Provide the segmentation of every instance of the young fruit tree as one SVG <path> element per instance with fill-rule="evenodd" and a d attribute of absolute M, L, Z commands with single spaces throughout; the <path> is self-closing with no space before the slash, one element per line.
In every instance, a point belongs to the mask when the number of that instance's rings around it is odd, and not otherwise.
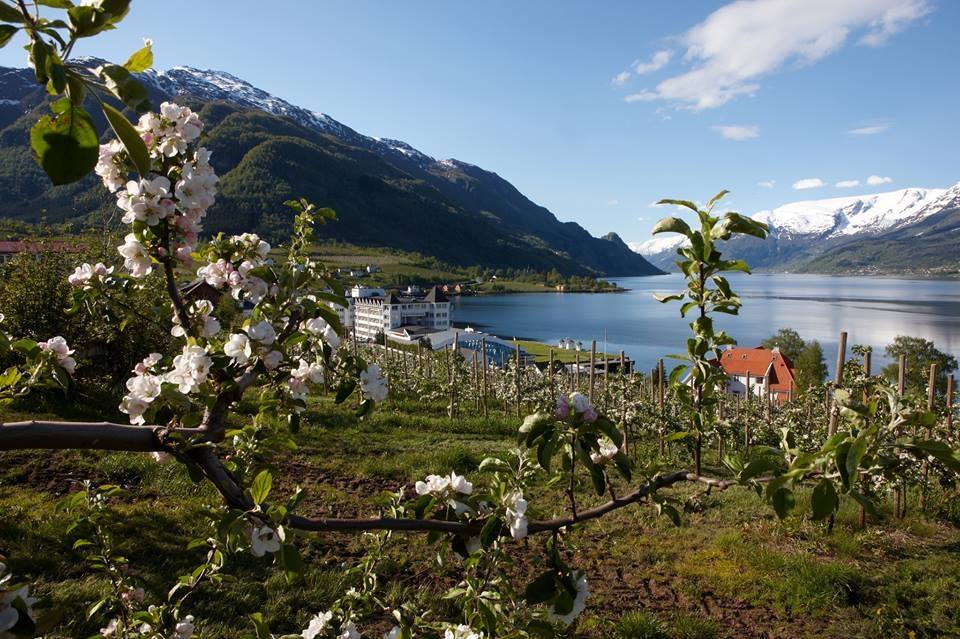
<path fill-rule="evenodd" d="M 898 437 L 904 426 L 927 424 L 932 417 L 889 396 L 885 407 L 838 394 L 844 426 L 826 441 L 803 449 L 785 429 L 781 445 L 746 463 L 730 457 L 734 477 L 721 480 L 651 462 L 643 463 L 625 452 L 623 430 L 578 392 L 558 393 L 555 410 L 529 415 L 518 429 L 518 447 L 509 455 L 485 459 L 472 479 L 443 468 L 397 493 L 378 514 L 360 519 L 302 515 L 307 495 L 298 488 L 283 496 L 275 487 L 268 452 L 294 449 L 307 401 L 324 388 L 332 388 L 337 402 L 356 401 L 358 417 L 386 398 L 389 384 L 380 369 L 347 346 L 336 308 L 347 305 L 339 282 L 309 254 L 315 225 L 335 218 L 333 213 L 302 200 L 287 202 L 295 217 L 292 239 L 282 252 L 251 234 L 201 240 L 204 218 L 216 199 L 218 179 L 203 143 L 203 122 L 190 108 L 167 102 L 132 123 L 105 102 L 102 106 L 116 137 L 89 154 L 82 88 L 96 83 L 134 107 L 143 107 L 135 74 L 149 66 L 149 46 L 124 66 L 89 71 L 65 62 L 75 40 L 117 25 L 129 2 L 102 0 L 75 6 L 68 2 L 37 3 L 66 9 L 69 20 L 46 20 L 24 3 L 0 5 L 5 32 L 27 30 L 38 82 L 68 98 L 55 104 L 56 119 L 42 120 L 33 144 L 54 182 L 74 180 L 94 170 L 116 201 L 126 233 L 115 264 L 79 264 L 71 277 L 75 309 L 109 321 L 154 314 L 154 309 L 116 305 L 114 292 L 147 286 L 152 277 L 162 280 L 168 301 L 153 319 L 170 324 L 168 352 L 145 353 L 128 378 L 118 408 L 128 422 L 31 421 L 0 424 L 0 449 L 83 449 L 137 452 L 182 464 L 196 481 L 212 484 L 221 498 L 210 534 L 207 528 L 185 550 L 206 549 L 204 560 L 161 596 L 145 591 L 116 547 L 110 502 L 124 496 L 122 487 L 88 485 L 70 495 L 63 506 L 76 517 L 69 534 L 91 570 L 110 582 L 109 593 L 90 605 L 86 614 L 102 620 L 101 636 L 186 639 L 204 634 L 204 623 L 192 606 L 199 588 L 217 587 L 226 577 L 245 579 L 241 571 L 229 572 L 230 558 L 242 552 L 278 566 L 292 580 L 303 566 L 299 551 L 303 538 L 320 532 L 367 533 L 369 549 L 347 572 L 358 576 L 360 587 L 345 591 L 325 610 L 311 610 L 298 637 L 357 639 L 373 621 L 393 620 L 385 637 L 548 637 L 576 622 L 589 597 L 589 575 L 567 561 L 569 531 L 624 507 L 645 503 L 679 523 L 679 511 L 664 489 L 688 481 L 718 491 L 738 484 L 753 487 L 784 517 L 794 506 L 793 489 L 813 485 L 812 516 L 822 520 L 836 511 L 842 494 L 870 503 L 860 485 L 897 467 L 890 461 L 907 451 L 960 471 L 960 454 L 939 442 Z M 698 440 L 711 426 L 719 379 L 707 355 L 731 339 L 712 327 L 711 312 L 735 312 L 740 302 L 720 273 L 747 265 L 722 260 L 714 242 L 742 232 L 762 236 L 761 228 L 732 213 L 718 220 L 710 212 L 716 197 L 699 215 L 701 227 L 697 232 L 675 217 L 662 221 L 657 230 L 684 232 L 692 247 L 680 250 L 688 285 L 683 312 L 698 309 L 688 347 L 689 377 L 672 376 Z M 462 559 L 459 579 L 435 608 L 385 605 L 379 572 L 386 547 L 396 533 L 423 533 L 448 556 Z M 59 335 L 39 342 L 0 332 L 0 356 L 13 363 L 0 375 L 0 394 L 7 399 L 43 389 L 70 390 L 76 366 L 72 347 Z M 33 637 L 50 631 L 57 614 L 37 604 L 26 581 L 14 581 L 0 563 L 0 637 Z M 537 555 L 539 572 L 528 584 L 515 584 L 509 571 L 517 555 Z M 564 505 L 529 503 L 528 496 L 543 486 L 563 486 Z M 271 620 L 254 611 L 251 637 L 271 638 Z M 218 301 L 184 294 L 202 282 Z M 555 512 L 553 516 L 535 519 L 534 512 Z"/>

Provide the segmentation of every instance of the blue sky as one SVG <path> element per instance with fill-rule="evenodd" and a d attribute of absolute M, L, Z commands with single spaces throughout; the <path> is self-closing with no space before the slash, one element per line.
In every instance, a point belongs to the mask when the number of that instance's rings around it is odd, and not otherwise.
<path fill-rule="evenodd" d="M 663 196 L 704 200 L 721 188 L 730 188 L 733 207 L 747 213 L 801 199 L 833 197 L 915 186 L 943 187 L 960 181 L 960 133 L 956 121 L 960 93 L 955 64 L 960 58 L 960 2 L 949 0 L 743 0 L 739 2 L 546 2 L 308 1 L 294 2 L 135 0 L 130 14 L 118 30 L 79 46 L 75 51 L 121 61 L 147 37 L 154 38 L 157 69 L 180 65 L 226 70 L 294 103 L 326 113 L 366 134 L 402 139 L 436 158 L 454 157 L 495 171 L 563 220 L 575 220 L 597 235 L 614 229 L 627 241 L 647 240 L 652 223 L 665 212 L 648 205 Z M 23 66 L 22 50 L 12 43 L 0 52 L 0 65 Z M 820 180 L 824 186 L 799 190 L 800 180 Z M 859 183 L 840 189 L 838 181 Z"/>

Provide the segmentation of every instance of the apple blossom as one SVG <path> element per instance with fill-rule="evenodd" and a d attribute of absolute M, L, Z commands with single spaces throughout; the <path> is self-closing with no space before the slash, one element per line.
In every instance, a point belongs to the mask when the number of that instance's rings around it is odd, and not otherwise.
<path fill-rule="evenodd" d="M 192 615 L 187 615 L 175 625 L 174 633 L 171 639 L 190 639 L 195 631 L 194 618 Z"/>
<path fill-rule="evenodd" d="M 193 318 L 199 327 L 199 334 L 203 337 L 211 338 L 221 331 L 221 324 L 212 314 L 214 308 L 213 303 L 205 299 L 194 301 L 187 310 L 188 315 Z M 182 337 L 186 336 L 186 332 L 180 323 L 179 314 L 174 313 L 172 321 L 173 324 L 170 333 L 175 337 Z"/>
<path fill-rule="evenodd" d="M 41 350 L 52 352 L 57 360 L 58 365 L 72 375 L 76 367 L 76 360 L 71 355 L 75 352 L 69 348 L 65 339 L 61 336 L 56 336 L 38 344 Z"/>
<path fill-rule="evenodd" d="M 592 452 L 590 456 L 593 463 L 598 464 L 604 463 L 612 458 L 618 453 L 619 449 L 617 445 L 613 441 L 606 437 L 602 437 L 599 442 L 599 452 Z"/>
<path fill-rule="evenodd" d="M 382 376 L 380 367 L 376 364 L 370 364 L 364 371 L 360 373 L 360 380 L 361 392 L 365 398 L 375 401 L 381 401 L 385 400 L 388 394 L 388 390 L 385 378 Z"/>
<path fill-rule="evenodd" d="M 18 624 L 21 614 L 26 615 L 27 619 L 33 620 L 33 605 L 37 602 L 36 598 L 31 597 L 29 593 L 29 586 L 23 586 L 17 589 L 6 591 L 2 589 L 3 585 L 13 578 L 7 571 L 6 565 L 0 562 L 0 637 L 13 636 L 6 632 Z"/>
<path fill-rule="evenodd" d="M 383 639 L 401 639 L 402 635 L 402 629 L 398 626 L 394 625 L 391 630 L 383 635 Z"/>
<path fill-rule="evenodd" d="M 98 162 L 94 169 L 96 174 L 101 177 L 104 184 L 110 192 L 114 192 L 121 188 L 125 183 L 123 171 L 118 165 L 116 156 L 125 149 L 119 140 L 112 140 L 108 143 L 100 146 Z"/>
<path fill-rule="evenodd" d="M 333 613 L 329 611 L 316 614 L 310 621 L 307 628 L 300 634 L 303 639 L 316 639 L 329 625 L 333 618 Z"/>
<path fill-rule="evenodd" d="M 321 338 L 334 349 L 338 348 L 340 344 L 340 338 L 332 326 L 320 317 L 316 317 L 306 320 L 301 323 L 301 328 L 310 333 Z"/>
<path fill-rule="evenodd" d="M 272 345 L 276 339 L 277 334 L 274 328 L 270 322 L 265 319 L 256 324 L 248 326 L 244 329 L 250 339 L 265 345 Z"/>
<path fill-rule="evenodd" d="M 205 348 L 195 345 L 187 345 L 182 348 L 182 353 L 173 359 L 173 369 L 165 374 L 164 381 L 178 385 L 180 392 L 188 394 L 196 391 L 202 383 L 206 381 L 212 362 Z"/>
<path fill-rule="evenodd" d="M 358 631 L 354 622 L 350 621 L 342 625 L 337 639 L 361 639 L 361 635 Z"/>
<path fill-rule="evenodd" d="M 474 630 L 469 625 L 459 624 L 461 625 L 448 627 L 445 631 L 444 635 L 444 639 L 482 639 L 483 635 L 479 632 Z"/>
<path fill-rule="evenodd" d="M 280 549 L 281 543 L 277 532 L 268 526 L 254 527 L 251 532 L 251 551 L 254 556 L 258 557 L 262 557 L 267 553 L 275 553 Z"/>
<path fill-rule="evenodd" d="M 266 368 L 269 370 L 274 370 L 279 367 L 283 360 L 283 353 L 280 351 L 274 350 L 270 350 L 261 355 L 261 360 Z"/>
<path fill-rule="evenodd" d="M 224 354 L 232 359 L 234 363 L 240 366 L 245 366 L 251 358 L 252 352 L 249 338 L 245 334 L 239 333 L 234 333 L 229 336 L 228 340 L 224 343 L 223 350 Z"/>
<path fill-rule="evenodd" d="M 508 496 L 507 501 L 506 517 L 510 532 L 512 537 L 517 540 L 522 539 L 527 536 L 527 531 L 528 521 L 526 517 L 526 512 L 528 504 L 520 491 L 515 491 Z"/>
<path fill-rule="evenodd" d="M 147 250 L 134 234 L 125 235 L 124 244 L 118 247 L 118 251 L 124 259 L 124 266 L 134 278 L 142 278 L 149 274 L 152 270 L 152 262 L 149 254 Z"/>
<path fill-rule="evenodd" d="M 582 571 L 578 571 L 574 576 L 576 580 L 575 585 L 577 593 L 573 603 L 573 607 L 569 613 L 562 615 L 556 613 L 555 608 L 551 607 L 547 613 L 548 618 L 551 622 L 555 623 L 559 622 L 568 627 L 577 616 L 581 614 L 585 608 L 585 602 L 590 593 L 585 575 Z"/>

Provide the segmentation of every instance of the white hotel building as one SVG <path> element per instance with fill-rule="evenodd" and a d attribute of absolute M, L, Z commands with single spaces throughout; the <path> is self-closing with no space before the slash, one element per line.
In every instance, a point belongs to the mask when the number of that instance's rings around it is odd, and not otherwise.
<path fill-rule="evenodd" d="M 435 286 L 422 296 L 409 294 L 399 295 L 393 293 L 387 294 L 381 289 L 353 287 L 348 298 L 349 309 L 337 308 L 345 327 L 352 329 L 360 340 L 372 339 L 382 332 L 392 339 L 403 342 L 414 342 L 422 338 L 446 331 L 451 327 L 450 301 Z"/>

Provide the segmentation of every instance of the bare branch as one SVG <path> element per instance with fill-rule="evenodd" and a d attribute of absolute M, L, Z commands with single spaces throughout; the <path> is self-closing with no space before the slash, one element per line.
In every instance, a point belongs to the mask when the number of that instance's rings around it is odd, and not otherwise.
<path fill-rule="evenodd" d="M 23 421 L 0 424 L 0 450 L 35 449 L 92 449 L 141 452 L 164 451 L 169 447 L 163 443 L 172 431 L 186 436 L 203 435 L 198 429 L 180 429 L 172 430 L 165 426 L 154 425 L 140 426 L 102 422 Z"/>

